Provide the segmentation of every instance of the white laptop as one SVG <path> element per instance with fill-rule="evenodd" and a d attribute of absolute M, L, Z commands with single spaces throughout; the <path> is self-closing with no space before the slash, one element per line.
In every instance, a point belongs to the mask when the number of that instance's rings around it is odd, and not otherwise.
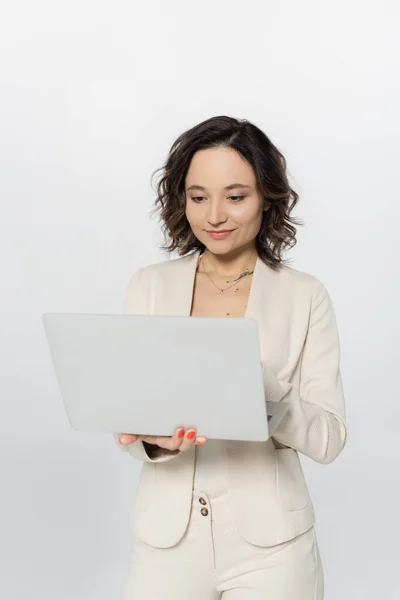
<path fill-rule="evenodd" d="M 178 426 L 195 427 L 198 435 L 211 439 L 266 441 L 280 421 L 287 408 L 285 403 L 266 402 L 260 356 L 258 331 L 256 322 L 248 318 L 225 318 L 203 317 L 46 313 L 42 318 L 65 408 L 71 427 L 78 431 L 119 432 L 171 436 Z"/>

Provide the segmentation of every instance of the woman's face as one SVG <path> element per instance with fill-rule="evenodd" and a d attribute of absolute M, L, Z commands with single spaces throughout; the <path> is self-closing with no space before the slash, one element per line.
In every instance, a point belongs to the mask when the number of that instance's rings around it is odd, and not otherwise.
<path fill-rule="evenodd" d="M 185 180 L 186 204 L 186 217 L 195 236 L 201 242 L 214 254 L 227 254 L 243 248 L 255 246 L 255 239 L 260 229 L 264 207 L 262 197 L 258 190 L 255 175 L 251 166 L 241 155 L 231 148 L 221 148 L 217 147 L 199 151 L 194 154 Z"/>

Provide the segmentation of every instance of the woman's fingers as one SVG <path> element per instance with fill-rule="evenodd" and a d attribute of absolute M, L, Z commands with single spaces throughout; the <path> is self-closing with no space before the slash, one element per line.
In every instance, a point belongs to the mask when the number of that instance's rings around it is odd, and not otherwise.
<path fill-rule="evenodd" d="M 183 427 L 178 427 L 171 437 L 165 436 L 151 436 L 136 434 L 121 434 L 119 438 L 120 443 L 126 445 L 139 441 L 145 441 L 151 444 L 157 445 L 162 448 L 169 450 L 176 450 L 178 449 L 183 452 L 188 450 L 196 444 L 203 444 L 206 442 L 206 438 L 202 437 L 196 437 L 196 429 L 190 428 L 185 431 Z"/>
<path fill-rule="evenodd" d="M 133 434 L 124 434 L 124 433 L 119 436 L 119 442 L 124 445 L 128 445 L 135 442 L 137 440 L 138 436 Z"/>
<path fill-rule="evenodd" d="M 177 449 L 181 450 L 182 442 L 184 435 L 184 427 L 180 427 L 175 430 L 175 431 L 172 437 L 170 438 L 165 438 L 166 440 L 167 448 L 170 450 L 177 450 Z"/>
<path fill-rule="evenodd" d="M 184 429 L 179 426 L 171 437 L 167 436 L 143 436 L 143 440 L 149 443 L 158 445 L 160 447 L 169 450 L 174 450 L 181 449 L 181 445 L 184 433 Z"/>
<path fill-rule="evenodd" d="M 191 428 L 187 430 L 186 430 L 182 439 L 181 445 L 179 449 L 183 452 L 188 450 L 195 445 L 196 441 L 196 429 Z"/>
<path fill-rule="evenodd" d="M 206 443 L 207 440 L 208 439 L 202 436 L 198 436 L 200 437 L 196 437 L 196 444 L 203 445 L 205 443 Z"/>

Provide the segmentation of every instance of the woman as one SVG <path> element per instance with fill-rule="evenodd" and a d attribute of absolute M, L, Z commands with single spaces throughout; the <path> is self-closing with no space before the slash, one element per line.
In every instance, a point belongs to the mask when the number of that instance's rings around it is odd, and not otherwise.
<path fill-rule="evenodd" d="M 289 402 L 289 410 L 270 439 L 265 443 L 207 440 L 194 429 L 185 431 L 183 424 L 169 438 L 135 434 L 115 434 L 119 447 L 144 463 L 132 512 L 134 543 L 132 562 L 124 599 L 201 600 L 319 600 L 323 598 L 323 575 L 314 526 L 314 513 L 297 452 L 327 465 L 337 457 L 346 443 L 345 412 L 339 365 L 339 344 L 334 312 L 328 292 L 317 278 L 284 265 L 282 251 L 296 243 L 295 219 L 289 216 L 299 197 L 289 186 L 284 157 L 261 130 L 247 121 L 223 116 L 208 119 L 181 135 L 172 146 L 158 185 L 156 204 L 169 240 L 168 251 L 178 250 L 180 257 L 137 270 L 129 284 L 123 310 L 128 313 L 253 318 L 258 323 L 266 400 Z"/>

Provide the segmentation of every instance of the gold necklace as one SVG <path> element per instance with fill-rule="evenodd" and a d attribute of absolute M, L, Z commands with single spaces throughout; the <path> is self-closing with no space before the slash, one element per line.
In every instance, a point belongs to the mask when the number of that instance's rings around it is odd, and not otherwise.
<path fill-rule="evenodd" d="M 247 267 L 236 279 L 232 280 L 228 280 L 227 283 L 230 281 L 234 281 L 231 285 L 226 288 L 221 288 L 215 283 L 206 270 L 204 270 L 204 272 L 211 282 L 217 289 L 218 290 L 218 294 L 221 295 L 226 291 L 230 289 L 237 283 L 238 283 L 244 278 L 253 274 L 254 270 L 250 271 Z M 202 258 L 204 264 L 204 258 L 202 255 L 201 259 Z"/>

